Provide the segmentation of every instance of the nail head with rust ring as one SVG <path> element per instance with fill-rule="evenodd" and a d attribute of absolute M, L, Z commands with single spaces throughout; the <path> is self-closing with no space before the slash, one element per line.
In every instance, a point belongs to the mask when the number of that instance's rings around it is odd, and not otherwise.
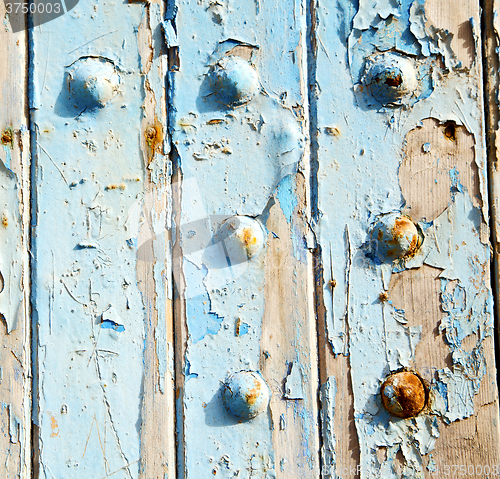
<path fill-rule="evenodd" d="M 259 81 L 257 73 L 250 63 L 241 57 L 233 56 L 226 56 L 217 62 L 212 71 L 209 77 L 213 91 L 218 101 L 228 106 L 234 107 L 247 103 L 257 95 L 259 88 Z"/>
<path fill-rule="evenodd" d="M 266 242 L 266 234 L 262 225 L 258 220 L 242 215 L 235 215 L 225 220 L 221 225 L 215 237 L 216 242 L 223 242 L 227 259 L 232 265 L 244 262 L 258 255 L 263 248 Z"/>
<path fill-rule="evenodd" d="M 389 376 L 382 385 L 380 392 L 383 405 L 386 410 L 391 414 L 400 418 L 409 418 L 417 416 L 423 410 L 426 405 L 427 399 L 427 392 L 421 378 L 415 373 L 404 371 L 400 371 Z"/>
<path fill-rule="evenodd" d="M 422 241 L 418 228 L 409 218 L 397 212 L 394 212 L 380 216 L 373 229 L 372 235 L 374 254 L 380 261 L 392 261 L 398 259 L 402 259 L 409 258 L 415 255 L 421 245 Z"/>
<path fill-rule="evenodd" d="M 253 418 L 266 410 L 269 404 L 271 394 L 268 386 L 260 374 L 254 371 L 241 371 L 231 376 L 224 384 L 222 395 L 223 402 L 227 410 L 235 416 L 245 420 Z"/>
<path fill-rule="evenodd" d="M 372 96 L 383 105 L 392 105 L 397 106 L 402 104 L 413 95 L 415 95 L 418 88 L 418 82 L 413 63 L 408 59 L 401 56 L 390 53 L 384 53 L 368 60 L 366 65 L 365 74 L 362 81 L 368 88 Z"/>

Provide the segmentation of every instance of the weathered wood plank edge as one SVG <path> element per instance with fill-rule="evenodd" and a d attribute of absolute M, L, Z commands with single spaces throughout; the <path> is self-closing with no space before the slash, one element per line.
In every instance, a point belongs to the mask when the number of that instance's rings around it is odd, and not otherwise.
<path fill-rule="evenodd" d="M 1 93 L 2 101 L 0 107 L 0 130 L 2 137 L 2 162 L 6 157 L 5 170 L 13 172 L 16 184 L 14 194 L 18 204 L 9 204 L 2 214 L 2 228 L 11 239 L 19 252 L 19 275 L 15 274 L 15 283 L 3 285 L 9 289 L 19 283 L 21 289 L 19 293 L 22 299 L 15 318 L 2 317 L 5 328 L 2 343 L 0 386 L 0 401 L 2 405 L 2 413 L 0 419 L 3 435 L 0 447 L 2 451 L 3 477 L 31 478 L 31 389 L 30 274 L 30 258 L 29 254 L 30 236 L 30 139 L 27 94 L 28 90 L 27 75 L 28 42 L 26 28 L 19 32 L 13 32 L 3 2 L 0 6 L 0 13 L 4 21 L 0 39 L 2 46 L 0 50 L 0 63 L 2 67 L 0 74 Z M 20 23 L 26 24 L 26 16 L 19 18 Z M 15 258 L 3 258 L 13 264 Z M 4 138 L 4 132 L 10 132 L 10 137 Z M 2 240 L 2 250 L 6 246 Z"/>
<path fill-rule="evenodd" d="M 176 461 L 175 438 L 175 414 L 173 320 L 172 282 L 170 237 L 165 229 L 171 218 L 171 173 L 169 136 L 167 130 L 167 97 L 166 78 L 167 74 L 166 47 L 160 26 L 166 5 L 162 0 L 154 0 L 145 4 L 145 14 L 138 33 L 139 49 L 143 63 L 144 85 L 144 114 L 141 127 L 141 145 L 146 169 L 144 211 L 147 226 L 143 228 L 141 244 L 150 244 L 138 264 L 137 276 L 143 286 L 143 297 L 148 306 L 146 324 L 144 387 L 141 416 L 141 456 L 140 477 L 146 479 L 153 477 L 175 477 Z"/>
<path fill-rule="evenodd" d="M 38 364 L 38 347 L 32 347 L 30 356 L 32 372 L 31 423 L 31 452 L 30 456 L 31 462 L 31 477 L 38 478 L 40 473 L 39 428 L 36 418 L 38 417 L 38 369 L 32 366 Z M 36 194 L 36 190 L 30 188 L 30 241 L 29 245 L 30 251 L 30 303 L 31 311 L 30 318 L 31 322 L 30 327 L 30 346 L 36 345 L 38 336 L 37 331 L 37 311 L 35 305 L 35 282 L 34 267 L 36 260 L 34 253 L 34 239 L 37 214 Z M 29 113 L 30 153 L 36 150 L 36 133 L 34 130 L 34 123 L 32 120 L 34 112 L 34 89 L 31 81 L 34 71 L 33 32 L 33 28 L 28 28 L 27 34 L 27 104 Z M 30 184 L 34 185 L 34 180 L 36 176 L 36 155 L 30 155 Z M 32 27 L 32 20 L 28 15 L 27 25 Z"/>
<path fill-rule="evenodd" d="M 487 150 L 490 210 L 490 232 L 493 251 L 493 267 L 492 284 L 495 302 L 495 325 L 496 331 L 495 340 L 496 346 L 495 351 L 496 361 L 499 365 L 500 354 L 499 347 L 499 321 L 500 306 L 499 302 L 500 294 L 500 214 L 499 203 L 500 199 L 499 130 L 500 112 L 498 91 L 500 84 L 499 68 L 500 64 L 498 51 L 499 43 L 499 33 L 496 28 L 495 21 L 495 13 L 499 7 L 498 0 L 481 0 L 482 16 L 483 69 L 485 108 L 485 126 Z"/>
<path fill-rule="evenodd" d="M 169 144 L 169 160 L 171 167 L 170 177 L 171 187 L 171 214 L 170 223 L 165 226 L 169 231 L 169 239 L 171 246 L 171 278 L 173 335 L 173 356 L 174 368 L 173 372 L 174 388 L 174 402 L 173 406 L 174 418 L 174 436 L 175 462 L 172 478 L 184 478 L 185 453 L 184 436 L 184 421 L 182 400 L 185 382 L 185 358 L 182 353 L 186 350 L 187 327 L 186 322 L 186 303 L 184 295 L 186 284 L 182 268 L 182 248 L 180 240 L 181 215 L 182 193 L 181 185 L 183 178 L 178 151 L 172 139 L 175 128 L 175 108 L 173 95 L 175 90 L 175 74 L 179 67 L 179 45 L 170 45 L 167 40 L 166 48 L 168 69 L 165 73 L 166 103 L 166 132 Z M 164 21 L 176 29 L 176 15 L 178 6 L 175 0 L 167 0 L 165 8 Z"/>

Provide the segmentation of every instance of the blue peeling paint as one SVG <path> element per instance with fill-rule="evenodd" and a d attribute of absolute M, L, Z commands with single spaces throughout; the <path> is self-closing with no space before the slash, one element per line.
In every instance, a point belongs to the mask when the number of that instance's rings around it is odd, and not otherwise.
<path fill-rule="evenodd" d="M 246 334 L 250 331 L 250 327 L 246 322 L 245 324 L 244 322 L 239 324 L 238 332 L 237 336 L 242 336 Z"/>
<path fill-rule="evenodd" d="M 130 248 L 137 249 L 138 245 L 138 241 L 137 238 L 130 238 L 126 240 L 127 246 Z"/>
<path fill-rule="evenodd" d="M 297 206 L 297 200 L 295 188 L 295 181 L 294 176 L 288 175 L 281 181 L 277 188 L 277 192 L 276 196 L 279 201 L 281 208 L 288 223 L 291 223 L 295 210 Z"/>
<path fill-rule="evenodd" d="M 452 184 L 452 185 L 451 189 L 452 193 L 458 193 L 456 192 L 463 193 L 464 192 L 464 188 L 459 179 L 459 173 L 457 169 L 456 168 L 452 168 L 449 172 L 450 177 Z"/>
<path fill-rule="evenodd" d="M 316 116 L 312 134 L 317 156 L 317 186 L 318 212 L 315 232 L 321 250 L 323 295 L 328 337 L 335 353 L 349 353 L 354 399 L 354 412 L 361 456 L 361 466 L 366 470 L 389 470 L 387 477 L 396 477 L 393 468 L 395 456 L 401 451 L 405 459 L 402 477 L 424 478 L 424 455 L 431 451 L 439 434 L 435 416 L 424 416 L 408 421 L 396 421 L 381 408 L 379 397 L 380 381 L 392 370 L 413 365 L 421 328 L 405 325 L 406 319 L 390 304 L 379 301 L 380 293 L 389 290 L 391 275 L 408 268 L 419 268 L 424 264 L 436 268 L 449 285 L 443 297 L 445 313 L 440 329 L 452 351 L 454 366 L 439 373 L 440 386 L 436 385 L 437 403 L 433 413 L 451 422 L 473 414 L 473 400 L 485 371 L 482 343 L 491 333 L 491 292 L 482 279 L 488 267 L 488 246 L 481 243 L 479 236 L 483 219 L 487 219 L 487 205 L 480 211 L 473 207 L 467 192 L 460 183 L 457 171 L 451 171 L 452 190 L 448 210 L 421 227 L 425 236 L 420 252 L 398 267 L 365 256 L 367 236 L 377 216 L 408 207 L 399 185 L 399 167 L 403 159 L 403 147 L 408 133 L 423 126 L 422 119 L 433 117 L 442 124 L 448 121 L 465 126 L 475 139 L 475 160 L 479 170 L 479 185 L 484 206 L 487 196 L 481 107 L 474 99 L 480 90 L 480 62 L 474 62 L 471 72 L 457 73 L 461 67 L 451 48 L 451 33 L 430 24 L 422 1 L 360 0 L 353 17 L 345 14 L 353 11 L 352 3 L 344 0 L 319 0 L 317 11 L 317 64 L 314 69 L 315 84 L 311 91 Z M 405 58 L 413 64 L 418 85 L 405 102 L 386 101 L 369 92 L 369 66 L 381 56 L 381 52 L 390 52 Z M 461 338 L 468 337 L 477 341 L 472 353 L 460 350 Z M 387 460 L 380 464 L 376 449 L 386 446 Z M 325 128 L 334 128 L 341 133 L 335 136 L 324 134 Z M 348 87 L 331 88 L 333 77 L 336 84 Z M 423 154 L 432 146 L 423 144 Z M 463 312 L 460 303 L 464 301 L 468 304 Z M 458 282 L 458 291 L 449 289 Z"/>
<path fill-rule="evenodd" d="M 125 331 L 125 327 L 110 320 L 103 320 L 101 323 L 101 328 L 104 329 L 111 329 L 118 332 L 122 332 Z"/>
<path fill-rule="evenodd" d="M 185 362 L 185 368 L 184 373 L 185 379 L 187 382 L 190 378 L 191 379 L 199 377 L 197 373 L 192 373 L 191 370 L 191 365 L 189 361 L 187 359 Z"/>
<path fill-rule="evenodd" d="M 221 325 L 223 319 L 216 314 L 210 312 L 210 298 L 206 295 L 199 295 L 191 299 L 187 306 L 187 319 L 190 336 L 195 344 L 200 341 L 208 334 L 216 334 L 220 331 Z"/>
<path fill-rule="evenodd" d="M 10 171 L 11 171 L 11 165 L 10 167 L 11 161 L 11 147 L 6 145 L 4 145 L 3 148 L 5 155 L 2 159 L 3 162 L 5 167 Z"/>
<path fill-rule="evenodd" d="M 32 413 L 39 426 L 41 475 L 49 477 L 104 477 L 118 470 L 116 477 L 139 478 L 141 418 L 144 378 L 145 307 L 137 281 L 138 257 L 132 238 L 138 238 L 141 224 L 145 169 L 141 144 L 145 79 L 141 69 L 137 33 L 147 7 L 142 3 L 103 2 L 81 2 L 64 15 L 30 31 L 31 138 L 33 145 L 34 226 L 32 230 L 33 272 L 33 307 L 38 311 L 37 342 L 38 409 Z M 66 413 L 61 413 L 63 399 Z M 120 82 L 113 85 L 113 77 Z"/>

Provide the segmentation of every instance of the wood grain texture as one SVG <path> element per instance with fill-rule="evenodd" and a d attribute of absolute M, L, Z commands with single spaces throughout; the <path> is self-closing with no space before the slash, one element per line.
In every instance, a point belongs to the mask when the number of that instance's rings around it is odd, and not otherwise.
<path fill-rule="evenodd" d="M 425 5 L 425 10 L 429 20 L 439 28 L 445 29 L 453 33 L 453 37 L 451 43 L 452 50 L 464 67 L 470 68 L 475 57 L 481 53 L 476 51 L 475 41 L 470 20 L 472 17 L 475 22 L 480 22 L 478 7 L 477 3 L 470 0 L 457 0 L 453 2 L 444 2 L 437 0 L 426 0 Z M 478 27 L 481 24 L 477 23 Z"/>
<path fill-rule="evenodd" d="M 499 87 L 500 82 L 499 69 L 499 57 L 497 49 L 500 44 L 498 17 L 496 13 L 500 7 L 499 3 L 495 0 L 488 0 L 484 2 L 483 13 L 483 46 L 484 64 L 486 119 L 486 137 L 488 152 L 488 164 L 491 219 L 491 236 L 494 255 L 494 274 L 493 278 L 498 298 L 500 291 L 499 270 L 500 240 L 500 195 L 499 134 L 500 130 Z M 499 336 L 498 331 L 498 319 L 500 311 L 499 300 L 495 304 L 495 309 L 497 320 L 497 345 Z"/>
<path fill-rule="evenodd" d="M 268 236 L 269 248 L 265 259 L 266 269 L 266 280 L 265 287 L 266 307 L 262 328 L 260 370 L 273 391 L 270 407 L 272 418 L 273 444 L 276 462 L 279 467 L 276 477 L 319 477 L 319 436 L 316 426 L 318 413 L 317 402 L 318 364 L 316 349 L 316 335 L 315 318 L 312 308 L 313 304 L 310 253 L 304 251 L 308 258 L 305 264 L 297 260 L 293 253 L 294 249 L 289 231 L 289 226 L 278 203 L 271 208 L 267 227 L 273 233 Z M 302 380 L 302 398 L 294 399 L 286 392 L 287 380 L 293 368 L 299 369 Z M 307 211 L 305 199 L 307 192 L 303 181 L 298 182 L 303 186 L 302 191 L 298 196 L 302 199 L 303 209 L 298 207 L 291 224 L 301 231 L 305 238 L 308 232 L 302 212 Z"/>
<path fill-rule="evenodd" d="M 141 419 L 141 454 L 140 477 L 146 479 L 153 478 L 176 477 L 175 441 L 174 334 L 172 288 L 172 259 L 171 238 L 168 233 L 171 220 L 171 168 L 168 154 L 170 145 L 167 130 L 167 91 L 165 83 L 168 67 L 166 46 L 161 28 L 161 21 L 165 13 L 165 4 L 160 1 L 147 2 L 145 15 L 139 30 L 138 40 L 143 66 L 145 99 L 141 133 L 141 146 L 147 167 L 146 172 L 143 211 L 144 219 L 139 236 L 138 263 L 138 280 L 145 304 L 146 318 L 144 365 L 144 377 Z"/>
<path fill-rule="evenodd" d="M 7 274 L 7 270 L 3 270 L 1 293 L 4 297 L 16 288 L 22 288 L 20 293 L 23 298 L 16 319 L 2 315 L 0 365 L 0 401 L 3 405 L 0 412 L 0 476 L 7 478 L 31 478 L 31 393 L 30 300 L 30 275 L 28 255 L 29 241 L 30 197 L 30 136 L 28 131 L 27 98 L 27 34 L 25 30 L 13 34 L 5 10 L 5 3 L 0 3 L 0 17 L 4 20 L 0 34 L 0 109 L 0 132 L 2 136 L 0 157 L 2 180 L 2 193 L 9 187 L 5 181 L 6 167 L 15 175 L 16 187 L 13 198 L 16 202 L 0 206 L 3 210 L 0 236 L 2 243 L 3 254 L 1 264 L 14 263 L 15 259 L 4 257 L 9 250 L 4 235 L 8 235 L 21 253 L 20 273 L 11 278 Z M 14 319 L 15 326 L 9 333 L 7 323 L 12 324 Z M 15 295 L 10 301 L 16 301 Z"/>

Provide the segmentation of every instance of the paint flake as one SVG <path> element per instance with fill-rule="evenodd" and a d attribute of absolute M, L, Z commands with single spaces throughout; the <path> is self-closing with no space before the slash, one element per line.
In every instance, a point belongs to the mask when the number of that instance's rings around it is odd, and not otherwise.
<path fill-rule="evenodd" d="M 285 387 L 284 398 L 294 400 L 300 399 L 304 399 L 303 388 L 303 381 L 302 372 L 299 364 L 294 362 L 291 366 L 291 370 L 285 381 Z"/>
<path fill-rule="evenodd" d="M 330 376 L 325 383 L 321 386 L 320 393 L 321 435 L 323 439 L 323 443 L 321 451 L 322 459 L 322 477 L 329 479 L 334 479 L 338 477 L 336 471 L 336 448 L 337 444 L 334 427 L 335 410 L 337 389 L 335 376 Z"/>

